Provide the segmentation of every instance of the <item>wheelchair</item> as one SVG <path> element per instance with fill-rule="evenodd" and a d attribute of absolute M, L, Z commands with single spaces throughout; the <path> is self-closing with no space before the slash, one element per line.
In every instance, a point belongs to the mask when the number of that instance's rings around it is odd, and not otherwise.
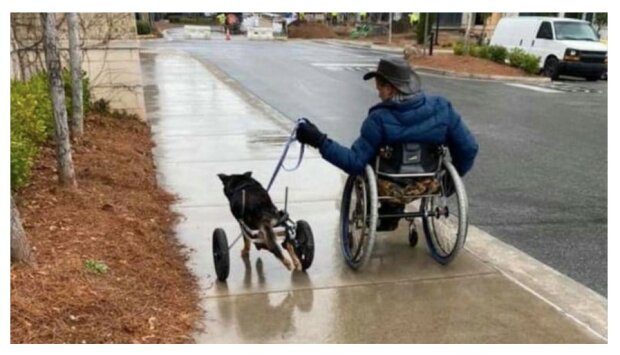
<path fill-rule="evenodd" d="M 375 161 L 375 167 L 367 165 L 363 174 L 355 176 L 349 176 L 345 183 L 342 199 L 340 218 L 340 240 L 341 250 L 347 265 L 353 269 L 361 269 L 370 259 L 376 239 L 378 222 L 383 219 L 406 219 L 409 223 L 409 245 L 414 246 L 418 242 L 415 219 L 421 219 L 421 226 L 431 255 L 435 261 L 443 265 L 449 264 L 457 255 L 464 245 L 468 227 L 468 202 L 465 187 L 457 171 L 450 161 L 447 147 L 440 145 L 406 143 L 397 145 L 382 147 Z M 414 211 L 406 212 L 381 214 L 379 206 L 383 203 L 395 202 L 413 207 Z"/>

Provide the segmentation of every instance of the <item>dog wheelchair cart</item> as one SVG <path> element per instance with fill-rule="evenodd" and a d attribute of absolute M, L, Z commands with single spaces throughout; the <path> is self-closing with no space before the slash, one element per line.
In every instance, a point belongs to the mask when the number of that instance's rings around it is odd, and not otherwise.
<path fill-rule="evenodd" d="M 311 266 L 314 256 L 314 240 L 312 231 L 310 226 L 305 220 L 299 220 L 295 222 L 291 220 L 286 209 L 288 197 L 288 188 L 285 195 L 285 206 L 284 210 L 279 211 L 279 217 L 273 226 L 273 230 L 276 236 L 291 243 L 301 263 L 303 272 Z M 262 243 L 263 239 L 260 235 L 260 231 L 250 229 L 241 219 L 238 220 L 242 233 L 229 247 L 225 231 L 219 227 L 213 231 L 212 246 L 215 268 L 218 280 L 225 281 L 229 274 L 230 263 L 229 256 L 229 249 L 242 237 L 256 244 Z"/>
<path fill-rule="evenodd" d="M 284 239 L 282 246 L 287 242 L 292 244 L 295 252 L 301 263 L 303 272 L 311 266 L 314 256 L 314 240 L 312 231 L 309 223 L 304 220 L 299 220 L 295 222 L 290 218 L 287 211 L 288 195 L 288 186 L 285 190 L 285 196 L 284 209 L 278 212 L 279 217 L 272 227 L 276 237 Z M 221 228 L 214 229 L 212 240 L 212 249 L 216 273 L 218 280 L 225 281 L 229 275 L 230 267 L 229 251 L 242 236 L 255 244 L 260 245 L 263 240 L 260 231 L 250 229 L 241 219 L 237 219 L 241 229 L 241 233 L 229 246 L 225 231 Z M 304 119 L 300 117 L 291 133 L 278 162 L 266 190 L 270 190 L 280 169 L 287 171 L 293 171 L 300 167 L 303 158 L 304 148 L 301 144 L 300 152 L 296 166 L 292 168 L 286 168 L 283 164 L 292 143 L 296 138 L 296 131 L 298 126 Z M 243 199 L 245 202 L 245 190 L 244 192 Z"/>

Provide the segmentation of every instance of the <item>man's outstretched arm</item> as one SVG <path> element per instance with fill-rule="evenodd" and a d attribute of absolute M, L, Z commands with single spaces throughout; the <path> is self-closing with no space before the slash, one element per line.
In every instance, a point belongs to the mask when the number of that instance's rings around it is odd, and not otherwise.
<path fill-rule="evenodd" d="M 382 140 L 383 135 L 382 128 L 377 116 L 369 116 L 364 122 L 362 126 L 360 136 L 353 144 L 350 149 L 339 144 L 339 143 L 328 138 L 323 141 L 319 149 L 321 154 L 324 159 L 351 175 L 358 175 L 364 172 L 365 167 L 378 153 Z"/>

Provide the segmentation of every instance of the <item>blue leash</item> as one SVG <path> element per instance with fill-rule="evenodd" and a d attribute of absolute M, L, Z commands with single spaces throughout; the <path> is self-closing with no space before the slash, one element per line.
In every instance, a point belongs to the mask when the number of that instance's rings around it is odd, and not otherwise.
<path fill-rule="evenodd" d="M 267 191 L 269 191 L 280 169 L 284 169 L 285 171 L 290 172 L 297 170 L 301 164 L 303 158 L 305 145 L 301 144 L 300 152 L 298 160 L 296 165 L 292 168 L 288 168 L 284 165 L 284 161 L 288 153 L 288 151 L 291 145 L 296 139 L 296 133 L 300 123 L 307 120 L 304 118 L 299 118 L 296 123 L 286 143 L 282 154 L 267 187 Z"/>

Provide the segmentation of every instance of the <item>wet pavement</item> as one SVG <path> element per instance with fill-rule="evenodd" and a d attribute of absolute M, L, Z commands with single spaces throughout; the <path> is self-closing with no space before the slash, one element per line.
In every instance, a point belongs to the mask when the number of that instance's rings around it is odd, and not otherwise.
<path fill-rule="evenodd" d="M 211 251 L 211 234 L 215 228 L 224 228 L 231 243 L 239 233 L 239 228 L 231 214 L 217 174 L 251 171 L 256 179 L 267 184 L 293 122 L 249 100 L 230 82 L 191 56 L 175 51 L 145 51 L 141 53 L 145 99 L 155 144 L 154 151 L 160 184 L 181 198 L 174 207 L 183 217 L 176 229 L 178 239 L 191 250 L 189 264 L 199 280 L 205 313 L 204 332 L 195 335 L 196 342 L 205 343 L 597 343 L 606 341 L 573 320 L 551 303 L 535 295 L 500 272 L 496 266 L 466 250 L 449 266 L 439 266 L 430 256 L 422 239 L 415 249 L 408 246 L 405 225 L 395 232 L 379 234 L 369 266 L 359 272 L 350 271 L 342 258 L 337 238 L 339 202 L 345 175 L 321 159 L 316 152 L 309 149 L 299 170 L 291 173 L 280 172 L 271 194 L 277 206 L 282 207 L 285 186 L 289 188 L 289 213 L 295 219 L 306 219 L 312 227 L 316 246 L 314 263 L 306 273 L 287 271 L 269 252 L 252 250 L 249 260 L 244 261 L 240 256 L 242 242 L 237 243 L 230 252 L 230 275 L 226 283 L 216 282 Z M 291 147 L 289 166 L 296 160 L 298 146 Z"/>
<path fill-rule="evenodd" d="M 475 135 L 481 147 L 474 168 L 465 178 L 470 198 L 471 221 L 496 237 L 594 290 L 603 296 L 607 295 L 608 264 L 607 195 L 607 120 L 607 81 L 589 82 L 565 78 L 561 81 L 526 85 L 493 81 L 455 79 L 420 71 L 424 90 L 429 93 L 441 95 L 449 99 Z M 235 35 L 232 40 L 190 41 L 178 40 L 145 42 L 142 47 L 184 51 L 212 63 L 242 86 L 291 119 L 301 116 L 309 117 L 323 132 L 348 147 L 359 134 L 359 128 L 370 107 L 379 101 L 373 84 L 362 80 L 363 74 L 376 67 L 378 59 L 387 55 L 400 55 L 360 48 L 350 48 L 301 40 L 277 41 L 250 41 Z M 180 33 L 170 30 L 172 37 L 182 37 Z"/>

